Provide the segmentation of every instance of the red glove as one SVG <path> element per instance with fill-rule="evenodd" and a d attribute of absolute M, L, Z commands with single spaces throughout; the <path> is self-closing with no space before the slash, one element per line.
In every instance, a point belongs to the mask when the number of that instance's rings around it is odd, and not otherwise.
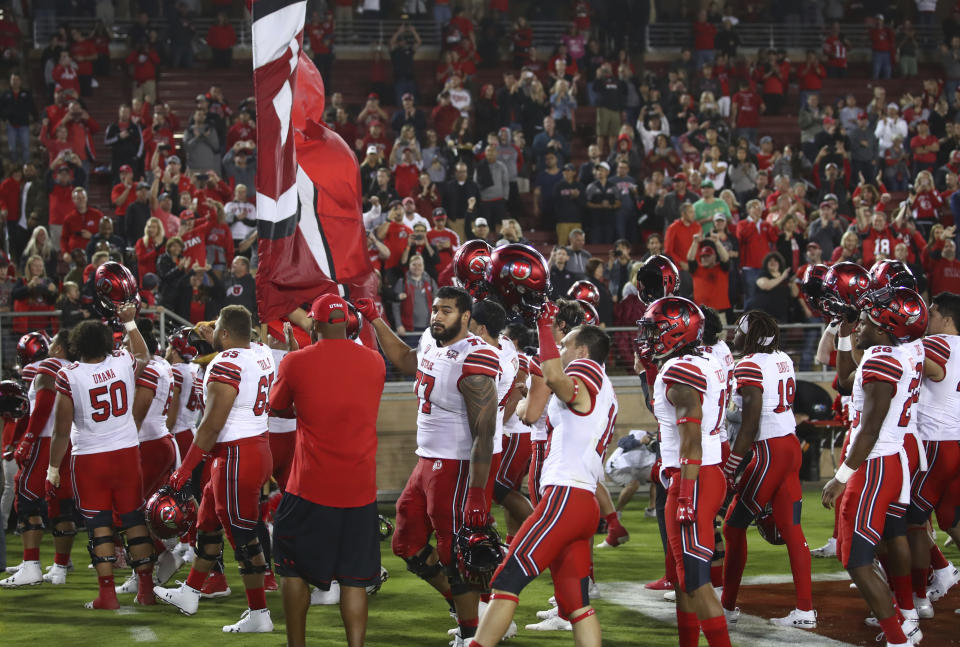
<path fill-rule="evenodd" d="M 539 344 L 539 358 L 542 363 L 554 359 L 559 359 L 559 353 L 554 338 L 552 328 L 559 310 L 558 306 L 554 302 L 547 301 L 544 304 L 538 316 L 537 321 Z"/>
<path fill-rule="evenodd" d="M 46 500 L 50 502 L 55 501 L 58 497 L 57 492 L 59 488 L 59 485 L 54 485 L 50 480 L 45 480 L 45 485 L 44 487 Z"/>
<path fill-rule="evenodd" d="M 676 517 L 676 521 L 682 525 L 690 525 L 696 521 L 696 513 L 693 498 L 693 492 L 696 480 L 679 477 L 677 504 Z"/>
<path fill-rule="evenodd" d="M 728 492 L 734 492 L 736 485 L 736 473 L 743 459 L 743 457 L 731 451 L 722 468 L 724 475 L 726 479 Z"/>
<path fill-rule="evenodd" d="M 489 508 L 486 499 L 486 493 L 484 488 L 476 487 L 472 487 L 468 489 L 467 498 L 464 508 L 463 521 L 465 526 L 469 528 L 476 529 L 482 528 L 489 525 Z"/>
<path fill-rule="evenodd" d="M 381 318 L 380 310 L 377 304 L 373 299 L 367 298 L 356 299 L 353 305 L 363 317 L 363 318 L 372 323 L 377 319 Z"/>
<path fill-rule="evenodd" d="M 546 301 L 543 305 L 537 317 L 537 324 L 538 328 L 545 328 L 550 329 L 553 325 L 560 308 L 554 303 L 550 301 Z"/>
<path fill-rule="evenodd" d="M 209 458 L 210 454 L 200 448 L 194 442 L 190 447 L 180 466 L 168 479 L 168 483 L 173 489 L 178 491 L 182 489 L 191 477 L 192 473 L 200 463 L 202 461 Z"/>
<path fill-rule="evenodd" d="M 34 434 L 27 432 L 21 439 L 14 452 L 13 456 L 18 466 L 22 467 L 29 457 L 33 450 L 35 439 Z"/>

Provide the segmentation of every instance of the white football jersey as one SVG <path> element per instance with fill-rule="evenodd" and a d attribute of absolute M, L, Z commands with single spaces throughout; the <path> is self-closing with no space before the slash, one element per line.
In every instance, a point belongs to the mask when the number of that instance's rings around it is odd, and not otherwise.
<path fill-rule="evenodd" d="M 173 430 L 177 433 L 187 430 L 192 430 L 196 428 L 202 390 L 202 381 L 198 374 L 199 366 L 189 363 L 179 363 L 172 366 L 174 383 L 180 390 L 179 407 Z"/>
<path fill-rule="evenodd" d="M 505 432 L 505 422 L 504 418 L 507 401 L 512 394 L 519 369 L 519 354 L 512 340 L 506 337 L 499 337 L 500 348 L 496 349 L 500 363 L 500 375 L 497 382 L 498 402 L 497 430 L 494 440 L 493 454 L 501 453 L 502 449 L 502 437 Z"/>
<path fill-rule="evenodd" d="M 139 434 L 140 441 L 144 442 L 158 439 L 169 435 L 166 423 L 167 416 L 171 403 L 174 379 L 172 367 L 165 359 L 158 357 L 153 357 L 146 366 L 136 382 L 137 387 L 144 387 L 153 392 L 154 396 L 146 415 L 141 423 Z"/>
<path fill-rule="evenodd" d="M 284 418 L 268 416 L 268 427 L 271 434 L 287 433 L 296 431 L 298 421 L 294 418 Z M 275 366 L 278 369 L 283 358 L 289 352 L 285 350 L 275 349 L 271 349 L 271 353 L 274 361 Z"/>
<path fill-rule="evenodd" d="M 721 442 L 729 440 L 726 427 L 726 411 L 734 392 L 732 376 L 734 365 L 734 358 L 726 342 L 722 340 L 718 340 L 716 344 L 712 346 L 702 346 L 701 351 L 704 356 L 712 357 L 724 370 L 726 375 L 725 386 L 726 401 L 722 414 L 722 421 L 720 437 Z"/>
<path fill-rule="evenodd" d="M 113 352 L 100 363 L 94 364 L 76 362 L 62 367 L 58 372 L 56 384 L 58 393 L 72 399 L 74 407 L 73 426 L 71 433 L 72 455 L 78 455 L 107 452 L 133 447 L 139 444 L 138 432 L 132 415 L 132 406 L 136 382 L 135 373 L 137 362 L 134 356 L 122 348 Z"/>
<path fill-rule="evenodd" d="M 53 357 L 49 357 L 45 359 L 31 364 L 24 368 L 22 372 L 24 376 L 30 374 L 34 376 L 30 381 L 30 385 L 28 391 L 28 397 L 30 405 L 30 412 L 32 416 L 35 412 L 35 407 L 37 394 L 36 381 L 36 376 L 43 374 L 51 378 L 55 381 L 58 373 L 61 368 L 69 363 L 67 360 Z M 53 429 L 55 417 L 55 413 L 52 409 L 40 434 L 39 438 L 52 437 Z"/>
<path fill-rule="evenodd" d="M 470 460 L 473 441 L 468 422 L 464 400 L 459 388 L 461 378 L 473 375 L 481 375 L 490 377 L 497 381 L 500 371 L 500 358 L 495 349 L 487 344 L 479 337 L 472 335 L 446 346 L 439 346 L 428 328 L 422 335 L 417 354 L 418 368 L 414 388 L 419 400 L 417 423 L 417 455 L 430 458 Z"/>
<path fill-rule="evenodd" d="M 894 386 L 894 392 L 876 442 L 868 457 L 873 458 L 897 454 L 903 446 L 903 440 L 915 407 L 913 389 L 919 388 L 922 374 L 922 364 L 917 366 L 912 347 L 905 346 L 875 346 L 865 351 L 861 362 L 856 371 L 851 403 L 854 417 L 851 425 L 850 440 L 852 445 L 861 428 L 865 396 L 864 385 L 874 381 L 888 382 Z"/>
<path fill-rule="evenodd" d="M 217 442 L 228 442 L 260 435 L 268 431 L 267 418 L 269 414 L 269 392 L 275 376 L 275 369 L 269 349 L 264 353 L 260 344 L 252 343 L 249 348 L 236 348 L 220 352 L 208 365 L 204 378 L 204 390 L 205 395 L 212 381 L 227 384 L 237 389 L 237 395 L 227 419 L 219 434 Z"/>
<path fill-rule="evenodd" d="M 547 452 L 541 475 L 541 491 L 547 486 L 571 486 L 595 492 L 597 482 L 602 477 L 604 455 L 615 425 L 618 408 L 615 392 L 603 366 L 589 359 L 579 359 L 571 362 L 564 370 L 567 375 L 579 378 L 590 395 L 592 405 L 588 413 L 579 413 L 560 400 L 556 395 L 552 395 L 547 406 L 547 426 L 549 437 Z"/>
<path fill-rule="evenodd" d="M 960 336 L 952 335 L 935 335 L 924 338 L 925 357 L 944 368 L 945 376 L 941 381 L 934 381 L 927 377 L 922 380 L 920 396 L 917 404 L 918 412 L 917 419 L 920 439 L 930 441 L 960 440 L 960 361 Z"/>
<path fill-rule="evenodd" d="M 531 432 L 532 427 L 526 425 L 521 422 L 519 417 L 516 413 L 504 420 L 503 431 L 504 435 L 522 434 Z M 530 358 L 522 353 L 518 353 L 518 373 L 526 376 L 524 383 L 528 391 L 530 386 Z"/>
<path fill-rule="evenodd" d="M 737 391 L 746 386 L 758 387 L 762 392 L 761 412 L 756 441 L 780 437 L 796 433 L 796 423 L 792 408 L 796 393 L 796 381 L 793 362 L 787 354 L 781 351 L 776 351 L 771 353 L 757 353 L 744 356 L 736 365 L 733 372 L 733 377 Z"/>
<path fill-rule="evenodd" d="M 679 468 L 681 439 L 678 428 L 676 408 L 667 397 L 668 386 L 675 384 L 681 384 L 693 388 L 702 394 L 701 428 L 702 432 L 702 465 L 713 465 L 721 463 L 721 442 L 720 438 L 725 400 L 726 375 L 724 370 L 712 357 L 686 355 L 668 360 L 660 369 L 654 385 L 654 413 L 659 425 L 661 443 L 660 448 L 663 468 Z"/>

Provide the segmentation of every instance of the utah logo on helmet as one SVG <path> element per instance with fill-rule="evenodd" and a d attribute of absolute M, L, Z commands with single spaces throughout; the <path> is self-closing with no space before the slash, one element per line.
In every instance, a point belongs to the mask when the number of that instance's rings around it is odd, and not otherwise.
<path fill-rule="evenodd" d="M 148 524 L 155 535 L 161 539 L 167 539 L 184 535 L 197 520 L 197 508 L 189 488 L 177 491 L 168 486 L 164 486 L 152 495 L 146 505 L 145 511 Z"/>
<path fill-rule="evenodd" d="M 542 255 L 531 246 L 519 243 L 511 243 L 495 249 L 492 253 L 485 274 L 485 279 L 500 297 L 507 314 L 520 315 L 531 324 L 545 301 L 550 287 L 550 272 L 548 264 Z"/>

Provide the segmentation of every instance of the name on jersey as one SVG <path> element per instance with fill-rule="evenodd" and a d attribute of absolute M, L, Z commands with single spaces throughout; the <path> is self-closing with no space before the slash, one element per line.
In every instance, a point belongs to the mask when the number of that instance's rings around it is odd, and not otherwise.
<path fill-rule="evenodd" d="M 271 364 L 268 360 L 264 359 L 258 359 L 257 362 L 259 367 L 263 370 L 268 370 L 272 369 Z"/>
<path fill-rule="evenodd" d="M 106 370 L 106 371 L 98 373 L 94 373 L 92 376 L 94 384 L 101 384 L 117 378 L 111 368 Z"/>
<path fill-rule="evenodd" d="M 422 358 L 421 361 L 420 368 L 423 369 L 431 370 L 435 367 L 434 366 L 433 362 L 426 359 L 427 358 Z"/>

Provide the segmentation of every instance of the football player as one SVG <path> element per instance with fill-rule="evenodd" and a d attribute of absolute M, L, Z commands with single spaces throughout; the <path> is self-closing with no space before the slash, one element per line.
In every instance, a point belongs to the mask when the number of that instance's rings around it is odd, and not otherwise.
<path fill-rule="evenodd" d="M 126 541 L 127 561 L 137 574 L 140 585 L 136 600 L 139 604 L 155 604 L 152 587 L 153 567 L 156 557 L 143 514 L 144 500 L 138 435 L 132 412 L 136 381 L 150 361 L 148 348 L 135 323 L 136 306 L 129 303 L 118 308 L 117 318 L 126 330 L 125 349 L 115 351 L 112 329 L 99 321 L 83 321 L 70 331 L 70 351 L 80 361 L 60 368 L 56 380 L 55 415 L 46 486 L 48 497 L 56 496 L 61 482 L 61 463 L 70 447 L 70 472 L 77 507 L 85 519 L 90 539 L 88 549 L 98 576 L 99 596 L 85 606 L 91 609 L 119 609 L 112 566 L 116 562 L 114 534 L 118 531 Z M 114 517 L 119 518 L 119 528 L 114 527 Z"/>
<path fill-rule="evenodd" d="M 512 621 L 522 590 L 546 568 L 550 568 L 560 617 L 571 622 L 575 644 L 584 647 L 601 645 L 601 627 L 589 600 L 588 585 L 592 567 L 591 542 L 600 514 L 594 491 L 602 475 L 604 453 L 614 428 L 618 407 L 615 393 L 603 366 L 609 352 L 609 338 L 599 327 L 586 325 L 576 327 L 564 337 L 558 351 L 552 330 L 560 307 L 548 301 L 538 319 L 541 364 L 546 384 L 553 394 L 548 406 L 551 449 L 544 463 L 541 479 L 541 497 L 534 512 L 524 523 L 511 544 L 507 557 L 498 569 L 491 583 L 494 594 L 471 647 L 491 647 L 497 643 Z"/>
<path fill-rule="evenodd" d="M 500 361 L 496 350 L 469 332 L 473 300 L 464 289 L 443 286 L 435 294 L 429 328 L 423 334 L 417 349 L 410 348 L 382 319 L 374 301 L 359 298 L 355 306 L 373 326 L 380 346 L 388 360 L 403 374 L 415 376 L 418 399 L 417 440 L 419 461 L 396 504 L 396 529 L 392 538 L 392 551 L 406 562 L 408 569 L 442 594 L 457 617 L 460 632 L 453 642 L 460 645 L 474 636 L 478 625 L 479 594 L 464 580 L 453 559 L 453 536 L 463 527 L 479 530 L 488 526 L 493 479 L 489 478 L 499 411 L 497 389 Z M 430 534 L 436 534 L 437 549 L 429 544 Z"/>
<path fill-rule="evenodd" d="M 897 563 L 910 563 L 903 516 L 909 500 L 910 469 L 904 449 L 904 437 L 915 407 L 915 393 L 922 379 L 923 357 L 911 342 L 921 337 L 927 326 L 927 308 L 918 295 L 907 288 L 896 288 L 891 297 L 880 302 L 872 291 L 861 299 L 862 312 L 855 330 L 856 348 L 864 353 L 859 366 L 854 363 L 850 334 L 854 329 L 854 324 L 844 323 L 839 331 L 837 363 L 840 384 L 852 388 L 852 406 L 855 412 L 847 456 L 834 477 L 824 486 L 822 500 L 824 507 L 841 506 L 838 534 L 838 556 L 870 607 L 890 646 L 917 643 L 921 637 L 917 612 L 913 605 L 910 575 L 894 574 L 890 577 L 897 603 L 904 619 L 902 626 L 891 600 L 887 584 L 875 572 L 872 565 L 875 548 L 884 536 L 888 537 L 888 551 L 898 553 Z"/>
<path fill-rule="evenodd" d="M 204 413 L 193 442 L 181 465 L 168 480 L 176 491 L 184 487 L 201 461 L 213 459 L 209 480 L 205 486 L 198 514 L 197 553 L 186 582 L 177 588 L 154 587 L 159 600 L 177 607 L 185 615 L 196 614 L 204 581 L 222 552 L 224 529 L 234 551 L 246 592 L 248 607 L 237 623 L 222 627 L 226 633 L 271 633 L 273 626 L 265 595 L 264 577 L 267 567 L 258 535 L 260 520 L 260 491 L 273 469 L 268 437 L 269 392 L 275 373 L 272 355 L 264 345 L 250 342 L 252 323 L 250 312 L 243 306 L 233 305 L 222 308 L 213 331 L 212 342 L 217 354 L 208 366 L 204 378 Z"/>
<path fill-rule="evenodd" d="M 796 593 L 796 607 L 786 618 L 772 618 L 773 624 L 809 629 L 816 628 L 816 614 L 812 608 L 811 557 L 800 523 L 802 492 L 799 474 L 802 455 L 792 408 L 796 390 L 793 360 L 780 349 L 780 331 L 777 322 L 769 314 L 754 310 L 743 315 L 738 323 L 733 347 L 744 355 L 732 372 L 737 391 L 742 400 L 742 420 L 740 430 L 723 467 L 729 490 L 737 493 L 726 515 L 723 532 L 727 553 L 723 584 L 722 602 L 729 626 L 736 623 L 739 615 L 736 600 L 747 555 L 746 529 L 771 503 L 776 526 L 787 547 Z M 737 485 L 735 478 L 743 458 L 750 450 L 754 454 Z"/>

